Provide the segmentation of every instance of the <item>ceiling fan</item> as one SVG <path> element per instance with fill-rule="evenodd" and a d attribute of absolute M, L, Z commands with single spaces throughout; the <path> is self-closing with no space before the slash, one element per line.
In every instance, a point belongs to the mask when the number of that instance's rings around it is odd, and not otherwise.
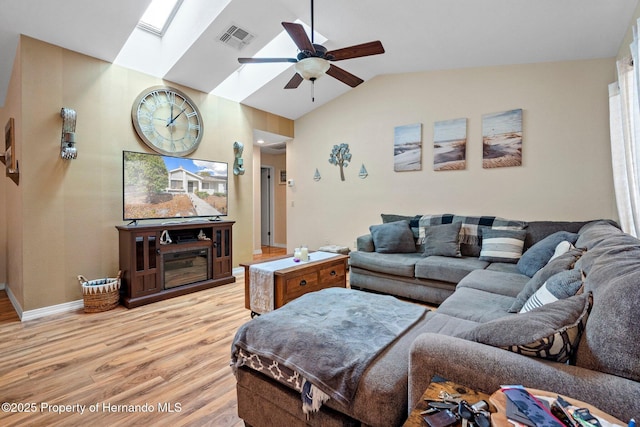
<path fill-rule="evenodd" d="M 324 46 L 314 43 L 314 2 L 311 0 L 311 40 L 307 35 L 305 29 L 301 24 L 286 22 L 281 23 L 300 51 L 295 58 L 237 58 L 241 64 L 287 62 L 294 63 L 296 73 L 283 88 L 288 89 L 295 89 L 306 79 L 313 83 L 320 77 L 327 74 L 352 87 L 358 86 L 364 80 L 329 62 L 380 54 L 386 52 L 379 40 L 329 51 Z"/>

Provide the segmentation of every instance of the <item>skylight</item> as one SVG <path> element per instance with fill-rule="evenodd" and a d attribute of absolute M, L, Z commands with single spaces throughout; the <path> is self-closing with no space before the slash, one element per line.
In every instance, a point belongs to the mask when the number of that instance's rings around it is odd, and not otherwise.
<path fill-rule="evenodd" d="M 137 27 L 156 35 L 162 37 L 166 31 L 181 4 L 183 0 L 152 0 L 152 1 L 139 22 Z"/>

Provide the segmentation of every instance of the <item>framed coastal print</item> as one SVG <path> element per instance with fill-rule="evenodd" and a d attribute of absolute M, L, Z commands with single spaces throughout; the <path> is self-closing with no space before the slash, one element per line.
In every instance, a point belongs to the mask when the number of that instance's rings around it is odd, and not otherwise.
<path fill-rule="evenodd" d="M 286 184 L 287 180 L 286 175 L 286 170 L 279 170 L 278 181 L 279 184 L 282 185 Z"/>
<path fill-rule="evenodd" d="M 394 171 L 414 171 L 421 170 L 422 148 L 422 123 L 394 127 Z"/>
<path fill-rule="evenodd" d="M 512 110 L 482 115 L 482 122 L 483 150 L 483 168 L 492 168 L 522 166 L 522 109 Z"/>
<path fill-rule="evenodd" d="M 466 169 L 467 118 L 460 118 L 458 119 L 439 121 L 434 123 L 434 154 L 433 167 L 434 171 L 459 170 Z"/>

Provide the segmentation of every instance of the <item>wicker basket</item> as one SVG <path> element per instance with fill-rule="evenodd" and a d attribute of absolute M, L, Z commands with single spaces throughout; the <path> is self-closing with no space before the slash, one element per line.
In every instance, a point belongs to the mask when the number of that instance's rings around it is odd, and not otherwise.
<path fill-rule="evenodd" d="M 119 272 L 116 278 L 105 278 L 88 281 L 81 275 L 77 276 L 82 288 L 84 303 L 84 313 L 93 313 L 107 311 L 117 307 L 119 303 L 119 293 L 121 272 Z"/>

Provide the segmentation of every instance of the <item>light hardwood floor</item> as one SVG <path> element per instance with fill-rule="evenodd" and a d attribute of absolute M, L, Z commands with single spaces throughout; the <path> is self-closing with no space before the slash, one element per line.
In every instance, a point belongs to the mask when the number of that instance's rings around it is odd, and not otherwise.
<path fill-rule="evenodd" d="M 237 328 L 250 319 L 249 311 L 244 308 L 243 275 L 234 283 L 129 310 L 121 306 L 108 312 L 86 314 L 81 311 L 21 323 L 4 291 L 0 292 L 0 403 L 8 402 L 13 410 L 22 409 L 20 413 L 7 412 L 4 405 L 0 413 L 0 426 L 133 426 L 243 426 L 236 414 L 235 379 L 229 366 L 231 342 Z M 84 414 L 72 407 L 62 408 L 53 405 L 85 405 Z M 25 412 L 24 405 L 32 405 L 35 412 Z M 75 412 L 55 413 L 59 408 Z"/>

